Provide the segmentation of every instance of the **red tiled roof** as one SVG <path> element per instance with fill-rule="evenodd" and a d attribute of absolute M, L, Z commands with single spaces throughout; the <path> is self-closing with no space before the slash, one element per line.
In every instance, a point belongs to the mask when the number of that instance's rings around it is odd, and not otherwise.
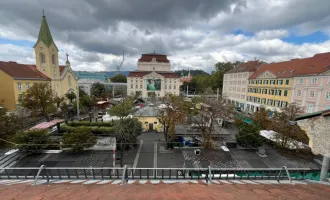
<path fill-rule="evenodd" d="M 37 70 L 35 65 L 29 65 L 21 64 L 14 62 L 10 62 L 12 61 L 6 62 L 0 61 L 0 70 L 1 70 L 7 74 L 15 79 L 27 79 L 46 80 L 51 80 L 50 78 L 39 71 Z"/>
<path fill-rule="evenodd" d="M 154 53 L 150 53 L 148 54 L 142 54 L 141 58 L 137 61 L 140 62 L 151 62 L 153 58 L 155 58 L 157 62 L 169 63 L 170 62 L 167 58 L 167 55 L 160 54 Z"/>
<path fill-rule="evenodd" d="M 72 200 L 85 199 L 135 199 L 143 199 L 147 200 L 152 199 L 171 199 L 175 200 L 206 199 L 246 200 L 285 199 L 294 200 L 298 199 L 309 200 L 320 199 L 324 200 L 329 199 L 330 189 L 330 185 L 314 184 L 248 184 L 211 184 L 213 185 L 180 183 L 172 184 L 151 184 L 149 181 L 145 184 L 128 184 L 122 185 L 108 184 L 65 184 L 61 183 L 53 184 L 45 184 L 34 186 L 30 184 L 26 184 L 4 185 L 0 187 L 1 200 L 15 200 L 42 199 L 53 200 L 68 199 Z"/>
<path fill-rule="evenodd" d="M 126 77 L 142 77 L 146 75 L 151 73 L 153 71 L 133 71 L 128 73 L 130 74 Z M 180 78 L 180 77 L 177 73 L 171 72 L 161 72 L 157 71 L 156 73 L 161 75 L 165 77 L 166 78 Z"/>
<path fill-rule="evenodd" d="M 288 61 L 280 62 L 276 63 L 264 64 L 259 67 L 249 78 L 250 79 L 255 79 L 260 75 L 265 72 L 268 71 L 275 75 L 278 78 L 286 78 L 293 77 L 295 73 L 296 70 L 302 67 L 309 58 L 305 58 L 303 59 L 295 59 Z"/>
<path fill-rule="evenodd" d="M 312 57 L 300 59 L 293 59 L 289 61 L 280 62 L 261 65 L 256 72 L 251 75 L 249 79 L 254 79 L 256 78 L 263 73 L 263 72 L 268 71 L 274 74 L 276 77 L 281 78 L 285 78 L 298 76 L 309 75 L 317 75 L 325 72 L 330 70 L 330 52 L 325 53 L 317 54 Z"/>
<path fill-rule="evenodd" d="M 64 72 L 65 67 L 66 66 L 59 66 L 60 74 L 62 74 L 63 70 Z"/>
<path fill-rule="evenodd" d="M 231 73 L 248 72 L 253 72 L 257 70 L 258 68 L 262 63 L 259 61 L 247 61 L 249 62 L 242 63 L 233 69 L 227 72 L 227 73 Z"/>

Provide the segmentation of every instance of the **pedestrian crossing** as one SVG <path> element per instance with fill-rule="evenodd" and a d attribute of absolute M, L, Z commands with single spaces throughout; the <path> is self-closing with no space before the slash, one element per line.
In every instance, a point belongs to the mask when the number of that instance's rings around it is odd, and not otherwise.
<path fill-rule="evenodd" d="M 235 184 L 239 185 L 250 184 L 308 184 L 304 181 L 292 181 L 292 183 L 288 180 L 281 180 L 279 183 L 275 180 L 214 180 L 210 181 L 202 180 L 129 180 L 124 184 L 172 184 L 176 183 L 197 184 L 220 184 L 224 185 L 229 184 L 227 185 Z M 100 185 L 107 184 L 120 185 L 122 182 L 122 180 L 49 180 L 49 182 L 46 180 L 38 180 L 36 185 L 45 184 L 81 184 L 85 185 L 96 184 Z M 34 180 L 16 180 L 10 179 L 12 180 L 0 180 L 0 187 L 8 185 L 25 184 L 29 184 L 34 185 Z"/>

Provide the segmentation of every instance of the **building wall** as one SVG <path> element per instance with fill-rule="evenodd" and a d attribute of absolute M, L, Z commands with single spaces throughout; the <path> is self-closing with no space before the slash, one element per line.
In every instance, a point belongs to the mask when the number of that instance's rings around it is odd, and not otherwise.
<path fill-rule="evenodd" d="M 152 62 L 138 62 L 137 65 L 137 70 L 140 71 L 170 71 L 170 63 L 163 63 L 155 61 L 150 61 Z"/>
<path fill-rule="evenodd" d="M 1 104 L 3 100 L 3 105 L 7 110 L 12 111 L 10 110 L 15 110 L 16 106 L 16 102 L 14 90 L 14 83 L 13 78 L 5 73 L 1 70 L 0 71 L 0 102 Z"/>
<path fill-rule="evenodd" d="M 142 123 L 143 131 L 145 132 L 149 131 L 149 124 L 152 123 L 153 125 L 153 130 L 157 132 L 161 132 L 163 130 L 163 126 L 162 125 L 159 121 L 157 117 L 137 117 L 140 122 Z"/>
<path fill-rule="evenodd" d="M 241 72 L 239 73 L 229 73 L 224 75 L 224 78 L 222 95 L 235 103 L 235 106 L 241 107 L 242 109 L 246 109 L 246 105 L 248 82 L 248 80 L 249 76 L 254 72 Z"/>
<path fill-rule="evenodd" d="M 127 80 L 127 94 L 130 95 L 134 95 L 136 91 L 140 91 L 142 92 L 142 96 L 143 98 L 147 98 L 150 91 L 147 90 L 147 80 L 150 78 L 157 78 L 161 79 L 161 90 L 159 91 L 155 91 L 155 93 L 157 97 L 162 97 L 166 95 L 164 94 L 170 93 L 175 95 L 179 95 L 180 89 L 180 78 L 165 78 L 162 76 L 155 76 L 151 75 L 151 76 L 146 75 L 146 76 L 139 78 L 141 77 L 128 77 Z"/>
<path fill-rule="evenodd" d="M 293 78 L 259 78 L 257 79 L 249 79 L 248 86 L 247 109 L 252 112 L 258 111 L 260 107 L 274 111 L 280 111 L 281 107 L 286 107 L 291 101 L 292 88 L 293 82 Z M 282 80 L 282 85 L 281 83 Z"/>
<path fill-rule="evenodd" d="M 74 91 L 72 92 L 77 93 L 78 82 L 75 78 L 74 73 L 70 70 L 68 70 L 66 74 L 61 78 L 63 78 L 60 83 L 61 83 L 61 95 L 64 95 L 70 91 Z M 71 85 L 70 83 L 71 81 Z"/>
<path fill-rule="evenodd" d="M 323 110 L 330 108 L 330 76 L 306 76 L 302 77 L 295 77 L 293 87 L 293 93 L 291 97 L 291 102 L 295 102 L 303 108 L 304 112 L 309 113 L 315 112 Z M 314 83 L 313 81 L 314 78 Z"/>

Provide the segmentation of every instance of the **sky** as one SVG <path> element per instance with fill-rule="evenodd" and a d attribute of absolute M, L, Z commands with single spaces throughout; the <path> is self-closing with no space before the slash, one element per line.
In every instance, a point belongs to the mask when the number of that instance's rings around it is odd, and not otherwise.
<path fill-rule="evenodd" d="M 201 69 L 208 72 L 214 71 L 214 64 L 218 62 L 258 60 L 273 62 L 312 56 L 317 53 L 330 52 L 330 21 L 330 0 L 183 0 L 99 0 L 95 1 L 85 0 L 0 0 L 0 61 L 15 61 L 21 63 L 36 63 L 33 47 L 37 39 L 41 22 L 43 8 L 54 40 L 59 50 L 60 64 L 64 64 L 66 58 L 65 54 L 68 53 L 73 70 L 98 71 L 114 71 L 122 59 L 122 52 L 125 51 L 125 59 L 121 71 L 136 70 L 137 61 L 143 53 L 150 53 L 154 52 L 168 55 L 173 70 L 184 69 Z"/>

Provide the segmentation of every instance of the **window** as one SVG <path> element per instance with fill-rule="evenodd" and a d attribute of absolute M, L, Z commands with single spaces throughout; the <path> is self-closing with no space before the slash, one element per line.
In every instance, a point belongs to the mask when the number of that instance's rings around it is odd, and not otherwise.
<path fill-rule="evenodd" d="M 22 83 L 17 83 L 18 85 L 18 91 L 22 91 Z"/>
<path fill-rule="evenodd" d="M 312 78 L 312 82 L 310 83 L 314 84 L 317 84 L 317 78 Z"/>
<path fill-rule="evenodd" d="M 328 84 L 330 84 L 330 78 L 328 78 Z"/>
<path fill-rule="evenodd" d="M 278 85 L 282 85 L 283 84 L 283 80 L 278 80 Z"/>
<path fill-rule="evenodd" d="M 175 86 L 174 84 L 173 89 L 176 89 L 176 85 Z"/>
<path fill-rule="evenodd" d="M 154 124 L 157 124 L 157 122 L 154 122 Z"/>
<path fill-rule="evenodd" d="M 135 88 L 138 89 L 138 85 L 136 83 Z"/>
<path fill-rule="evenodd" d="M 299 96 L 300 98 L 301 94 L 301 90 L 297 90 L 297 96 Z"/>
<path fill-rule="evenodd" d="M 326 98 L 326 100 L 330 100 L 330 92 L 326 92 L 325 100 Z"/>
<path fill-rule="evenodd" d="M 53 53 L 52 58 L 52 64 L 55 65 L 56 64 L 55 55 Z"/>
<path fill-rule="evenodd" d="M 272 105 L 273 101 L 274 100 L 270 99 L 268 101 L 268 105 Z"/>
<path fill-rule="evenodd" d="M 142 89 L 142 83 L 140 86 L 140 89 Z"/>
<path fill-rule="evenodd" d="M 286 79 L 286 85 L 289 85 L 290 80 L 288 79 Z"/>
<path fill-rule="evenodd" d="M 283 101 L 282 104 L 283 109 L 284 108 L 287 107 L 287 102 Z"/>
<path fill-rule="evenodd" d="M 70 88 L 71 86 L 71 76 L 68 76 L 68 84 Z"/>
<path fill-rule="evenodd" d="M 131 84 L 131 88 L 133 88 L 133 84 Z"/>
<path fill-rule="evenodd" d="M 275 85 L 275 80 L 270 80 L 270 85 Z"/>
<path fill-rule="evenodd" d="M 287 96 L 288 94 L 288 90 L 284 90 L 284 96 Z"/>
<path fill-rule="evenodd" d="M 275 102 L 275 106 L 278 107 L 279 107 L 279 103 L 281 102 L 276 100 Z"/>
<path fill-rule="evenodd" d="M 264 98 L 262 98 L 262 104 L 266 104 L 266 99 Z"/>
<path fill-rule="evenodd" d="M 313 111 L 313 109 L 314 105 L 312 104 L 308 104 L 307 107 L 307 111 L 308 113 L 312 113 Z"/>
<path fill-rule="evenodd" d="M 267 89 L 263 89 L 262 92 L 262 94 L 267 94 Z"/>
<path fill-rule="evenodd" d="M 276 94 L 277 96 L 281 96 L 281 90 L 276 90 Z"/>
<path fill-rule="evenodd" d="M 29 89 L 30 87 L 30 83 L 26 83 L 26 89 Z"/>
<path fill-rule="evenodd" d="M 260 103 L 260 98 L 257 98 L 257 103 Z"/>
<path fill-rule="evenodd" d="M 315 96 L 315 91 L 311 90 L 313 91 L 310 91 L 310 98 L 314 98 Z"/>
<path fill-rule="evenodd" d="M 303 84 L 304 79 L 302 78 L 301 77 L 298 81 L 298 84 Z"/>
<path fill-rule="evenodd" d="M 267 85 L 268 84 L 268 80 L 264 80 L 264 85 Z"/>
<path fill-rule="evenodd" d="M 171 89 L 171 85 L 169 85 L 169 89 Z"/>
<path fill-rule="evenodd" d="M 40 54 L 40 60 L 41 64 L 44 63 L 45 63 L 45 54 L 41 53 Z"/>
<path fill-rule="evenodd" d="M 270 89 L 269 92 L 270 95 L 274 95 L 274 89 Z"/>

